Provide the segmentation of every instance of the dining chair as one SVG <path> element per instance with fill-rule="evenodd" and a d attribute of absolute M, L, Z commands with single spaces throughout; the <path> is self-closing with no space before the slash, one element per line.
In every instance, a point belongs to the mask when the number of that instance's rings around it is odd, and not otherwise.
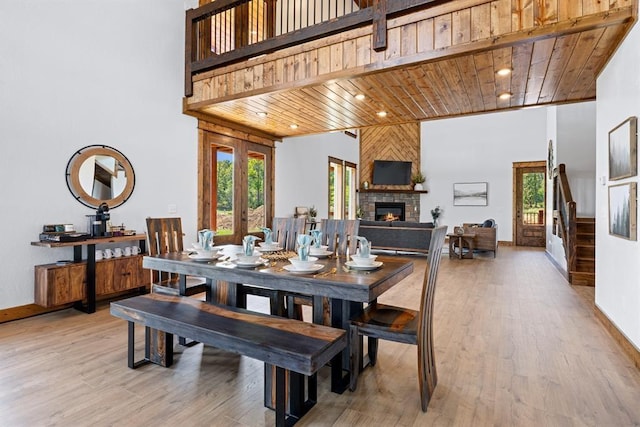
<path fill-rule="evenodd" d="M 359 220 L 327 219 L 321 219 L 322 244 L 327 246 L 327 250 L 333 252 L 335 256 L 348 256 L 356 253 L 357 243 L 356 237 L 359 229 Z M 311 296 L 297 295 L 287 295 L 287 305 L 288 317 L 294 318 L 302 320 L 302 305 L 312 305 L 314 313 L 314 322 L 326 325 L 330 325 L 330 306 L 329 299 L 325 297 L 316 297 L 315 302 Z M 321 323 L 319 318 L 321 315 L 322 318 Z M 313 306 L 318 304 L 318 308 Z"/>
<path fill-rule="evenodd" d="M 295 251 L 297 236 L 305 232 L 306 218 L 293 218 L 277 217 L 272 219 L 272 225 L 273 241 L 283 248 L 284 251 Z M 240 285 L 238 289 L 238 296 L 239 306 L 246 308 L 246 301 L 247 295 L 254 295 L 269 298 L 270 306 L 270 314 L 283 316 L 287 313 L 285 303 L 286 295 L 280 291 L 251 285 Z"/>
<path fill-rule="evenodd" d="M 433 229 L 431 236 L 427 258 L 427 264 L 424 275 L 419 311 L 374 302 L 366 307 L 362 313 L 351 320 L 350 327 L 350 367 L 351 373 L 350 390 L 355 391 L 357 387 L 358 374 L 362 355 L 362 336 L 367 336 L 368 340 L 370 364 L 374 366 L 376 362 L 378 339 L 417 345 L 418 371 L 418 378 L 421 400 L 422 411 L 426 412 L 431 397 L 437 383 L 437 376 L 433 344 L 433 312 L 435 287 L 447 226 L 440 226 Z"/>
<path fill-rule="evenodd" d="M 147 228 L 148 250 L 151 256 L 174 252 L 183 252 L 183 234 L 181 222 L 181 218 L 153 218 L 147 217 L 146 222 Z M 151 270 L 151 275 L 152 291 L 167 293 L 179 295 L 179 275 L 170 273 Z M 190 296 L 204 292 L 207 290 L 206 282 L 203 278 L 188 276 L 186 291 L 185 295 Z"/>

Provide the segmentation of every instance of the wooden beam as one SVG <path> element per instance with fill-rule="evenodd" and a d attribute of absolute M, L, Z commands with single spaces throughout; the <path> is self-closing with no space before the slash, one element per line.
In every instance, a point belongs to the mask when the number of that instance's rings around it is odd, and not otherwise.
<path fill-rule="evenodd" d="M 373 7 L 373 49 L 378 52 L 386 50 L 387 46 L 387 4 L 386 0 L 374 0 Z"/>

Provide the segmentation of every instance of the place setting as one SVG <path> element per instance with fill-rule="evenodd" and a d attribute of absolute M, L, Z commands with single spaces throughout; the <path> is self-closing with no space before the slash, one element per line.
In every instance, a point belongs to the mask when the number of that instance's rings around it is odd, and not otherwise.
<path fill-rule="evenodd" d="M 188 258 L 197 262 L 208 262 L 220 259 L 224 254 L 214 247 L 214 240 L 215 232 L 212 230 L 205 229 L 198 231 L 198 242 L 191 245 L 193 249 L 189 251 Z"/>
<path fill-rule="evenodd" d="M 329 258 L 332 254 L 333 256 L 333 252 L 328 250 L 328 245 L 321 245 L 322 230 L 311 230 L 310 234 L 312 238 L 312 243 L 309 249 L 309 254 L 320 259 Z"/>
<path fill-rule="evenodd" d="M 344 263 L 351 270 L 356 270 L 369 271 L 379 269 L 384 263 L 380 261 L 376 261 L 377 255 L 370 254 L 371 244 L 366 238 L 360 236 L 356 236 L 356 238 L 359 242 L 359 248 L 357 253 L 351 256 L 351 260 Z"/>
<path fill-rule="evenodd" d="M 298 250 L 297 248 L 297 256 L 289 258 L 290 265 L 284 265 L 283 269 L 291 273 L 298 274 L 307 274 L 316 273 L 324 268 L 324 265 L 316 263 L 318 261 L 318 257 L 309 255 L 310 251 L 310 247 L 313 240 L 312 236 L 306 234 L 302 234 L 297 237 Z"/>
<path fill-rule="evenodd" d="M 260 248 L 260 252 L 266 253 L 282 251 L 283 247 L 277 242 L 273 242 L 273 233 L 271 229 L 266 227 L 262 227 L 261 229 L 264 235 L 264 240 L 258 244 Z"/>
<path fill-rule="evenodd" d="M 243 238 L 243 251 L 235 254 L 230 261 L 234 265 L 239 268 L 253 268 L 265 265 L 269 262 L 267 259 L 261 257 L 261 252 L 255 249 L 256 240 L 261 240 L 260 238 L 252 235 L 248 235 Z"/>

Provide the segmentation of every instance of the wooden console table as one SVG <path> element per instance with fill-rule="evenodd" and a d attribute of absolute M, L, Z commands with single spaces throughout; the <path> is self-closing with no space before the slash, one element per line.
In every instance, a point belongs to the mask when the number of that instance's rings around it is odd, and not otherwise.
<path fill-rule="evenodd" d="M 95 257 L 96 245 L 137 241 L 140 248 L 140 254 L 136 255 L 116 258 L 100 261 L 101 264 L 114 263 L 110 268 L 111 277 L 98 277 L 102 286 L 100 293 L 111 293 L 143 286 L 150 281 L 148 277 L 145 281 L 142 271 L 142 258 L 146 251 L 146 234 L 138 234 L 130 236 L 91 238 L 86 240 L 73 242 L 51 242 L 41 241 L 31 242 L 31 245 L 49 248 L 73 247 L 73 263 L 66 265 L 49 264 L 36 267 L 36 304 L 49 307 L 73 302 L 75 308 L 88 313 L 93 313 L 96 309 L 96 261 Z M 114 286 L 114 275 L 119 271 L 130 281 L 124 286 Z M 83 258 L 83 247 L 86 247 L 86 262 Z M 82 305 L 83 299 L 87 299 L 86 305 Z M 115 267 L 115 263 L 122 264 Z"/>
<path fill-rule="evenodd" d="M 446 234 L 449 239 L 449 258 L 457 257 L 460 259 L 473 259 L 474 243 L 475 233 L 469 233 L 459 234 Z M 457 243 L 458 251 L 457 253 L 455 249 Z"/>

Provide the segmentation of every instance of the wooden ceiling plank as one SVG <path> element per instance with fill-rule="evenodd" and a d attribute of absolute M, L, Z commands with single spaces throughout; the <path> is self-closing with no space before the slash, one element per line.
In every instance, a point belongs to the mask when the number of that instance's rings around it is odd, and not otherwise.
<path fill-rule="evenodd" d="M 499 70 L 507 68 L 512 68 L 511 60 L 512 48 L 503 48 L 501 49 L 497 49 L 492 52 L 493 58 L 494 73 L 495 73 Z M 511 93 L 511 76 L 499 76 L 494 74 L 495 82 L 496 92 L 498 95 L 502 93 Z"/>
<path fill-rule="evenodd" d="M 555 102 L 560 102 L 567 101 L 572 88 L 575 84 L 576 80 L 582 71 L 593 50 L 604 33 L 604 29 L 601 28 L 581 33 L 574 49 L 570 57 L 553 100 Z"/>
<path fill-rule="evenodd" d="M 428 86 L 424 80 L 416 80 L 411 77 L 412 73 L 408 70 L 403 70 L 403 77 L 406 81 L 410 81 L 410 85 L 407 87 L 407 91 L 409 92 L 420 111 L 420 115 L 425 119 L 433 117 L 437 117 L 437 113 L 431 101 L 427 96 L 424 89 Z M 422 70 L 414 68 L 414 72 L 422 75 Z"/>
<path fill-rule="evenodd" d="M 544 103 L 551 102 L 554 98 L 563 74 L 569 61 L 571 55 L 579 38 L 579 34 L 571 34 L 563 37 L 559 37 L 556 41 L 547 72 L 540 94 L 539 101 Z"/>
<path fill-rule="evenodd" d="M 386 121 L 395 117 L 402 117 L 409 120 L 414 120 L 418 119 L 405 102 L 407 97 L 406 93 L 401 84 L 394 80 L 391 73 L 378 73 L 371 77 L 375 80 L 384 105 L 384 109 L 387 113 Z"/>
<path fill-rule="evenodd" d="M 459 114 L 460 110 L 454 99 L 449 87 L 445 84 L 446 78 L 443 74 L 439 63 L 432 63 L 425 66 L 426 75 L 432 86 L 445 106 L 446 115 Z"/>
<path fill-rule="evenodd" d="M 583 14 L 594 14 L 599 12 L 603 12 L 609 10 L 609 1 L 599 0 L 582 0 L 583 8 Z"/>
<path fill-rule="evenodd" d="M 434 18 L 434 49 L 440 49 L 451 46 L 452 37 L 451 28 L 451 14 L 446 14 Z"/>
<path fill-rule="evenodd" d="M 512 93 L 511 104 L 513 106 L 524 106 L 526 87 L 533 50 L 533 43 L 528 43 L 522 45 L 514 46 L 512 56 L 512 66 L 513 70 L 511 76 L 511 89 Z"/>
<path fill-rule="evenodd" d="M 459 113 L 469 113 L 473 111 L 472 105 L 464 86 L 462 77 L 456 61 L 455 59 L 449 59 L 451 60 L 439 61 L 438 64 L 445 79 L 445 81 L 452 95 L 452 101 L 456 103 Z"/>
<path fill-rule="evenodd" d="M 479 84 L 485 109 L 492 110 L 496 108 L 496 96 L 495 77 L 493 59 L 491 52 L 485 52 L 473 55 L 478 77 Z"/>
<path fill-rule="evenodd" d="M 616 27 L 610 27 L 605 29 L 604 33 L 593 50 L 585 66 L 577 79 L 577 82 L 571 90 L 568 98 L 585 99 L 595 97 L 595 87 L 594 83 L 598 75 L 605 65 L 612 52 L 611 46 L 617 45 L 617 43 L 623 36 L 624 32 Z"/>
<path fill-rule="evenodd" d="M 511 2 L 507 0 L 502 0 L 500 1 L 495 1 L 491 3 L 491 20 L 490 33 L 493 37 L 507 34 L 512 32 L 511 5 Z"/>
<path fill-rule="evenodd" d="M 436 117 L 444 113 L 445 107 L 443 102 L 429 81 L 424 67 L 420 66 L 418 67 L 411 67 L 405 71 L 410 79 L 413 81 L 416 88 L 420 93 L 424 101 L 424 105 L 423 110 L 425 111 L 432 110 L 428 117 Z"/>
<path fill-rule="evenodd" d="M 405 72 L 398 72 L 391 75 L 395 81 L 397 86 L 401 88 L 403 94 L 401 98 L 404 104 L 412 113 L 412 115 L 416 121 L 425 119 L 433 115 L 432 107 L 428 102 L 425 104 L 424 96 L 419 90 L 415 83 L 412 79 L 408 78 L 409 74 Z"/>
<path fill-rule="evenodd" d="M 545 76 L 548 68 L 549 63 L 555 42 L 555 39 L 545 39 L 534 43 L 530 68 L 525 95 L 524 105 L 533 105 L 537 103 Z"/>
<path fill-rule="evenodd" d="M 474 112 L 481 112 L 484 108 L 484 104 L 474 60 L 472 56 L 467 56 L 456 59 L 458 69 L 459 69 L 464 87 L 471 105 L 471 110 Z"/>

